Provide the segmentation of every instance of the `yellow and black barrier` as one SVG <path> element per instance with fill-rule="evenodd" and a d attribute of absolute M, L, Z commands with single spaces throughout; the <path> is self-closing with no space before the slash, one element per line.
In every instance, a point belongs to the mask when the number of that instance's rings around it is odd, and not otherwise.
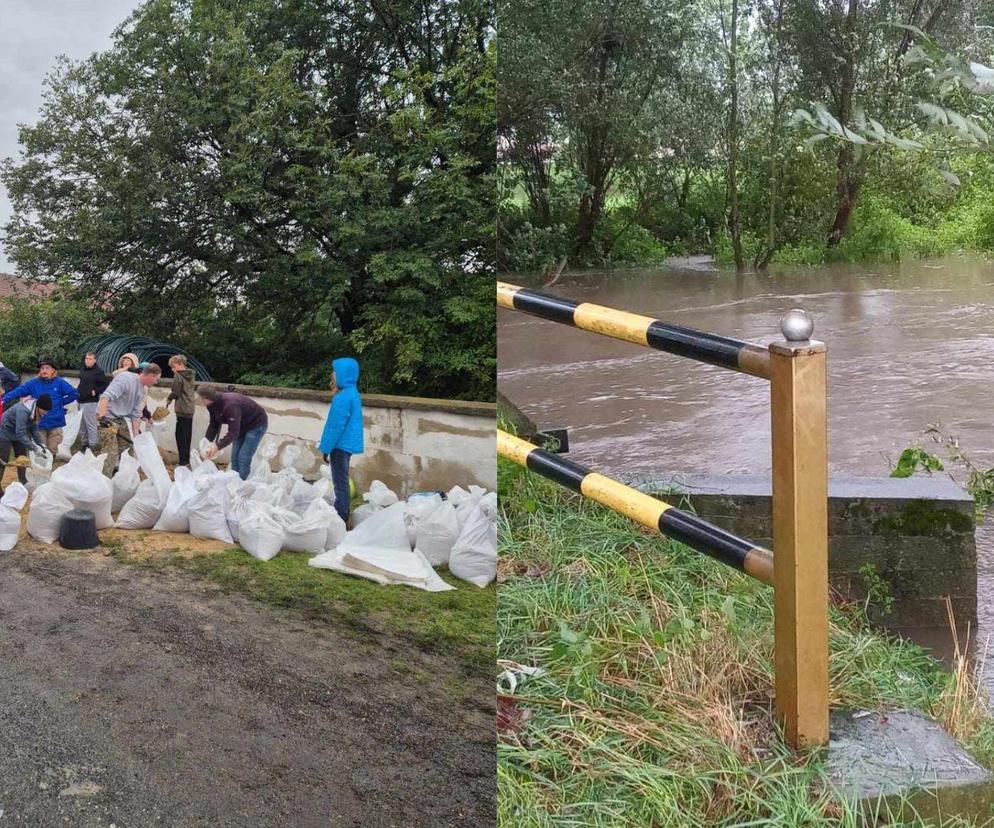
<path fill-rule="evenodd" d="M 649 317 L 590 303 L 572 300 L 502 282 L 497 282 L 497 301 L 500 306 L 625 341 L 763 378 L 769 378 L 769 353 L 767 349 L 747 342 L 666 323 Z"/>
<path fill-rule="evenodd" d="M 497 454 L 630 518 L 635 521 L 731 567 L 744 572 L 767 584 L 773 584 L 773 558 L 772 553 L 715 526 L 694 515 L 611 478 L 598 473 L 501 430 L 498 430 Z"/>
<path fill-rule="evenodd" d="M 784 340 L 765 347 L 666 323 L 641 315 L 497 282 L 497 305 L 578 328 L 769 380 L 771 392 L 773 554 L 652 497 L 503 432 L 498 432 L 499 454 L 611 508 L 652 529 L 746 572 L 774 587 L 776 714 L 783 724 L 786 742 L 795 747 L 814 747 L 828 742 L 829 709 L 828 654 L 827 479 L 826 353 L 824 344 L 811 339 L 814 324 L 806 313 L 795 309 L 784 316 L 780 325 Z"/>

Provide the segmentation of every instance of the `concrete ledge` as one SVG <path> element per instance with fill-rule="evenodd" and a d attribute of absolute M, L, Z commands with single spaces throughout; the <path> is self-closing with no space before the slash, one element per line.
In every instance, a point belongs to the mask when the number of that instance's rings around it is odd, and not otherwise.
<path fill-rule="evenodd" d="M 885 603 L 878 594 L 878 606 L 870 605 L 870 616 L 885 627 L 904 633 L 916 629 L 948 628 L 947 597 L 950 601 L 960 630 L 977 629 L 975 509 L 973 498 L 946 476 L 900 478 L 833 476 L 829 483 L 829 567 L 833 588 L 853 600 L 863 602 L 871 581 L 885 585 L 890 600 L 890 613 L 884 614 Z M 709 475 L 675 472 L 630 476 L 627 480 L 639 489 L 657 494 L 676 505 L 687 505 L 705 519 L 738 536 L 763 546 L 772 547 L 771 479 L 764 475 Z M 877 578 L 868 577 L 867 566 Z"/>
<path fill-rule="evenodd" d="M 903 817 L 908 819 L 915 812 L 924 819 L 959 817 L 984 823 L 991 818 L 994 801 L 994 776 L 976 761 L 936 722 L 916 712 L 899 710 L 882 713 L 874 711 L 836 711 L 832 713 L 828 754 L 829 775 L 833 785 L 842 796 L 857 803 L 867 825 L 884 824 Z"/>
<path fill-rule="evenodd" d="M 435 411 L 439 412 L 496 418 L 497 407 L 496 403 L 402 396 L 381 394 L 362 394 L 364 406 L 404 410 Z M 241 385 L 216 381 L 212 383 L 226 390 L 233 390 L 249 396 L 286 400 L 297 400 L 319 402 L 330 404 L 333 395 L 327 390 Z M 73 370 L 59 371 L 63 377 L 78 379 L 80 372 Z M 161 380 L 155 385 L 167 389 L 171 387 L 171 380 Z M 22 379 L 34 376 L 34 374 L 22 374 Z"/>

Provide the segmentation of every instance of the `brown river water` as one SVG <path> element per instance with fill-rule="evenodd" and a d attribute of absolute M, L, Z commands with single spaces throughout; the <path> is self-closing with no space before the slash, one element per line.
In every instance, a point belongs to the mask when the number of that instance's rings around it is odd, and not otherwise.
<path fill-rule="evenodd" d="M 931 424 L 956 437 L 974 464 L 987 468 L 994 462 L 994 262 L 959 257 L 894 265 L 834 265 L 811 268 L 771 268 L 770 273 L 737 275 L 701 259 L 679 260 L 655 269 L 567 272 L 548 292 L 627 310 L 685 326 L 762 344 L 779 338 L 779 317 L 788 309 L 801 306 L 814 316 L 815 337 L 828 344 L 829 472 L 884 477 L 902 450 L 916 441 L 937 450 L 923 432 Z M 666 470 L 723 473 L 770 473 L 769 390 L 765 381 L 501 309 L 498 313 L 498 381 L 500 389 L 537 423 L 569 427 L 572 459 L 612 474 Z M 994 512 L 978 529 L 978 638 L 981 650 L 989 635 L 994 652 Z M 985 666 L 989 686 L 994 688 L 994 653 Z M 535 287 L 534 278 L 509 276 L 506 281 Z"/>

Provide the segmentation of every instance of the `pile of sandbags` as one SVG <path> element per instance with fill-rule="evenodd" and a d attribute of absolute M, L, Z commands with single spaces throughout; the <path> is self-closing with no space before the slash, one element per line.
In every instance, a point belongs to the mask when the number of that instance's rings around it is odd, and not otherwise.
<path fill-rule="evenodd" d="M 431 591 L 453 589 L 435 573 L 434 567 L 447 566 L 453 575 L 483 588 L 496 576 L 496 495 L 476 486 L 467 491 L 457 486 L 444 496 L 440 493 L 424 493 L 413 495 L 404 503 L 380 481 L 374 481 L 364 498 L 365 518 L 358 522 L 335 549 L 310 559 L 310 565 L 369 579 L 381 584 L 401 584 Z"/>
<path fill-rule="evenodd" d="M 215 463 L 196 455 L 191 469 L 178 466 L 171 481 L 151 433 L 136 436 L 133 451 L 124 452 L 113 481 L 102 475 L 103 456 L 95 457 L 89 451 L 76 455 L 37 486 L 28 516 L 28 533 L 47 544 L 58 539 L 62 516 L 73 507 L 94 512 L 98 529 L 110 527 L 189 533 L 195 537 L 237 544 L 258 559 L 268 561 L 284 550 L 313 555 L 309 564 L 388 584 L 404 584 L 433 592 L 452 589 L 434 570 L 445 565 L 455 576 L 484 588 L 496 574 L 496 495 L 476 486 L 413 495 L 405 502 L 380 481 L 373 481 L 355 515 L 353 531 L 349 531 L 335 510 L 333 486 L 326 475 L 309 484 L 300 472 L 300 449 L 292 444 L 279 453 L 280 470 L 273 473 L 271 461 L 278 455 L 275 442 L 265 443 L 245 482 L 233 471 L 220 471 Z M 12 486 L 10 499 L 0 503 L 0 550 L 13 531 L 19 491 Z"/>

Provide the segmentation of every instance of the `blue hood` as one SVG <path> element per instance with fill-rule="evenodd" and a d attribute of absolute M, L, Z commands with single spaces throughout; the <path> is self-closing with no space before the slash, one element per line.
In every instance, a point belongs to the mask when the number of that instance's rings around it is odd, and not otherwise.
<path fill-rule="evenodd" d="M 359 366 L 357 361 L 353 358 L 346 357 L 333 360 L 332 367 L 335 374 L 335 381 L 338 388 L 342 389 L 356 386 L 359 375 Z"/>

